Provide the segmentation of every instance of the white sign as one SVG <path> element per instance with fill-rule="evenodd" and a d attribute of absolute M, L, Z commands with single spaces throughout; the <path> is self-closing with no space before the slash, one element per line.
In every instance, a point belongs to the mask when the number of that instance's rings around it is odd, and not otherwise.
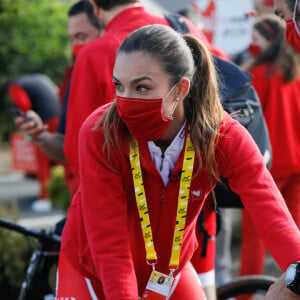
<path fill-rule="evenodd" d="M 196 8 L 201 12 L 204 26 L 203 30 L 207 35 L 212 44 L 226 52 L 229 55 L 237 54 L 247 48 L 251 40 L 251 34 L 253 21 L 253 17 L 247 15 L 254 10 L 254 0 L 196 0 L 194 3 Z"/>

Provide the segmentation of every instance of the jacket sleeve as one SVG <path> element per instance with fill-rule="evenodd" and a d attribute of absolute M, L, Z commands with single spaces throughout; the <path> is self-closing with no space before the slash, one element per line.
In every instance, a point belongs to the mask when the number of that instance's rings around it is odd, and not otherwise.
<path fill-rule="evenodd" d="M 83 125 L 80 132 L 79 141 L 80 175 L 81 180 L 80 187 L 82 198 L 82 211 L 88 243 L 99 278 L 102 283 L 106 299 L 111 299 L 138 300 L 138 290 L 136 277 L 130 248 L 127 219 L 127 201 L 123 186 L 123 179 L 121 167 L 115 164 L 113 171 L 102 156 L 103 137 L 99 131 L 91 130 L 94 126 L 94 114 L 92 114 Z"/>
<path fill-rule="evenodd" d="M 285 271 L 290 263 L 300 260 L 300 233 L 288 210 L 286 205 L 269 172 L 265 166 L 264 161 L 255 143 L 250 135 L 245 128 L 236 121 L 232 120 L 227 120 L 223 126 L 227 128 L 222 133 L 218 145 L 218 159 L 220 159 L 220 169 L 221 175 L 228 178 L 230 187 L 235 193 L 239 194 L 245 207 L 249 213 L 254 224 L 259 234 L 264 241 L 266 246 L 283 271 Z"/>
<path fill-rule="evenodd" d="M 79 170 L 78 161 L 78 139 L 80 127 L 88 116 L 97 108 L 104 104 L 111 101 L 114 90 L 111 78 L 112 68 L 112 62 L 100 49 L 91 47 L 88 46 L 82 50 L 77 57 L 73 72 L 68 105 L 66 123 L 66 129 L 65 144 L 64 148 L 67 161 L 73 173 L 78 174 Z"/>

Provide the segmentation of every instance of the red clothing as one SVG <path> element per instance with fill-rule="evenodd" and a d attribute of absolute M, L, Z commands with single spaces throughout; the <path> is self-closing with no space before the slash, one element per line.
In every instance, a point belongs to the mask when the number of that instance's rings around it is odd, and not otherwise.
<path fill-rule="evenodd" d="M 268 64 L 262 64 L 253 68 L 250 72 L 253 76 L 252 82 L 257 92 L 261 102 L 262 108 L 269 132 L 272 149 L 272 160 L 271 173 L 274 178 L 289 176 L 295 174 L 300 174 L 300 128 L 299 124 L 300 108 L 300 76 L 294 81 L 285 83 L 280 74 L 267 76 Z"/>
<path fill-rule="evenodd" d="M 59 280 L 57 286 L 57 292 L 56 299 L 79 299 L 90 300 L 95 299 L 102 300 L 106 300 L 101 283 L 97 280 L 89 279 L 89 284 L 87 284 L 87 279 L 80 274 L 77 269 L 75 269 L 65 256 L 64 253 L 60 253 L 59 259 L 58 274 L 57 273 Z M 175 278 L 168 297 L 169 300 L 180 300 L 184 299 L 195 300 L 207 300 L 205 293 L 191 264 L 187 264 L 182 270 L 179 276 Z M 96 294 L 97 298 L 94 297 Z"/>
<path fill-rule="evenodd" d="M 31 109 L 32 105 L 29 97 L 25 90 L 21 87 L 15 84 L 11 84 L 8 90 L 8 92 L 9 96 L 12 101 L 16 107 L 18 107 L 21 111 L 25 113 L 29 110 Z"/>
<path fill-rule="evenodd" d="M 214 270 L 215 266 L 215 249 L 216 225 L 217 227 L 216 220 L 216 215 L 213 204 L 212 200 L 205 201 L 202 211 L 203 214 L 202 223 L 199 217 L 196 226 L 196 234 L 198 243 L 198 247 L 195 251 L 191 261 L 197 273 L 198 274 L 202 274 Z M 206 232 L 209 236 L 208 238 L 203 231 L 203 227 Z"/>
<path fill-rule="evenodd" d="M 63 232 L 61 249 L 75 267 L 88 277 L 100 280 L 103 286 L 106 299 L 136 299 L 142 294 L 152 267 L 147 264 L 143 238 L 136 206 L 131 170 L 128 154 L 128 146 L 124 139 L 120 138 L 120 153 L 112 152 L 108 163 L 102 153 L 104 138 L 102 130 L 92 130 L 106 106 L 99 109 L 88 118 L 81 129 L 79 143 L 80 163 L 80 187 L 74 198 L 68 213 L 67 222 Z M 228 178 L 232 190 L 241 195 L 244 203 L 270 251 L 283 270 L 292 262 L 300 259 L 300 237 L 298 229 L 292 220 L 283 200 L 266 168 L 262 157 L 249 133 L 236 120 L 226 117 L 220 128 L 220 137 L 217 143 L 217 161 L 221 174 Z M 179 183 L 170 181 L 166 187 L 153 163 L 146 143 L 141 143 L 140 147 L 141 165 L 155 247 L 158 255 L 157 270 L 165 273 L 169 273 L 168 266 L 172 244 L 172 233 L 175 225 L 177 202 Z M 195 226 L 198 215 L 211 188 L 206 169 L 202 168 L 197 174 L 193 174 L 190 197 L 180 259 L 180 265 L 175 275 L 189 262 L 197 245 Z M 177 174 L 182 166 L 183 150 L 173 170 L 173 174 Z M 198 162 L 196 158 L 194 170 L 198 170 Z M 266 216 L 270 217 L 266 223 Z"/>
<path fill-rule="evenodd" d="M 300 129 L 298 122 L 300 111 L 300 77 L 291 82 L 285 83 L 281 74 L 273 71 L 272 75 L 267 75 L 269 64 L 262 64 L 253 68 L 250 72 L 253 76 L 252 82 L 257 92 L 261 102 L 264 115 L 268 127 L 272 149 L 272 158 L 271 173 L 299 229 L 300 227 L 300 208 L 299 204 L 300 190 L 300 155 L 299 151 L 300 145 Z M 247 211 L 243 211 L 242 218 L 242 235 L 240 275 L 261 274 L 263 270 L 265 259 L 265 246 L 263 241 L 257 232 Z M 240 299 L 253 299 L 246 296 Z"/>
<path fill-rule="evenodd" d="M 85 48 L 81 50 L 76 60 L 73 75 L 68 108 L 66 125 L 65 152 L 66 158 L 74 174 L 78 174 L 78 135 L 80 127 L 89 114 L 98 107 L 113 100 L 115 92 L 115 88 L 112 81 L 112 75 L 116 52 L 122 41 L 134 30 L 142 26 L 150 24 L 157 24 L 170 25 L 165 18 L 153 15 L 149 13 L 142 7 L 131 7 L 121 12 L 110 21 L 106 26 L 104 35 L 88 44 Z M 198 37 L 204 41 L 212 52 L 224 56 L 223 53 L 210 46 L 204 35 L 199 32 L 194 25 L 187 21 L 188 26 L 192 32 L 197 33 Z"/>

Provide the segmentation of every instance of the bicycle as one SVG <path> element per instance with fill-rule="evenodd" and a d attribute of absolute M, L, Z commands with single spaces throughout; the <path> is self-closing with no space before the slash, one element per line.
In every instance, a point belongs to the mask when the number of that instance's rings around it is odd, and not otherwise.
<path fill-rule="evenodd" d="M 49 281 L 49 277 L 52 270 L 56 271 L 58 261 L 60 244 L 61 237 L 53 231 L 39 230 L 30 229 L 6 220 L 0 218 L 0 228 L 3 228 L 17 232 L 27 237 L 33 238 L 37 240 L 37 244 L 32 254 L 26 269 L 26 274 L 21 286 L 17 300 L 55 300 L 55 291 L 51 287 Z"/>
<path fill-rule="evenodd" d="M 271 276 L 265 275 L 249 275 L 245 276 L 238 277 L 227 283 L 217 288 L 217 300 L 223 300 L 232 299 L 235 297 L 249 295 L 255 296 L 254 300 L 263 299 L 266 293 L 271 284 L 273 284 L 276 280 L 276 278 Z"/>

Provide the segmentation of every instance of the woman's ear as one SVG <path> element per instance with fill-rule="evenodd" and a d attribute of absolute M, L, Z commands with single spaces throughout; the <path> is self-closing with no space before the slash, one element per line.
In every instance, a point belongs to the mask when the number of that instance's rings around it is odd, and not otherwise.
<path fill-rule="evenodd" d="M 178 83 L 177 82 L 176 101 L 178 98 L 178 102 L 181 101 L 188 95 L 190 87 L 190 80 L 186 77 L 182 77 Z"/>
<path fill-rule="evenodd" d="M 98 16 L 99 12 L 99 9 L 97 5 L 94 0 L 89 0 L 89 1 L 93 8 L 94 14 L 96 17 L 100 17 Z"/>

